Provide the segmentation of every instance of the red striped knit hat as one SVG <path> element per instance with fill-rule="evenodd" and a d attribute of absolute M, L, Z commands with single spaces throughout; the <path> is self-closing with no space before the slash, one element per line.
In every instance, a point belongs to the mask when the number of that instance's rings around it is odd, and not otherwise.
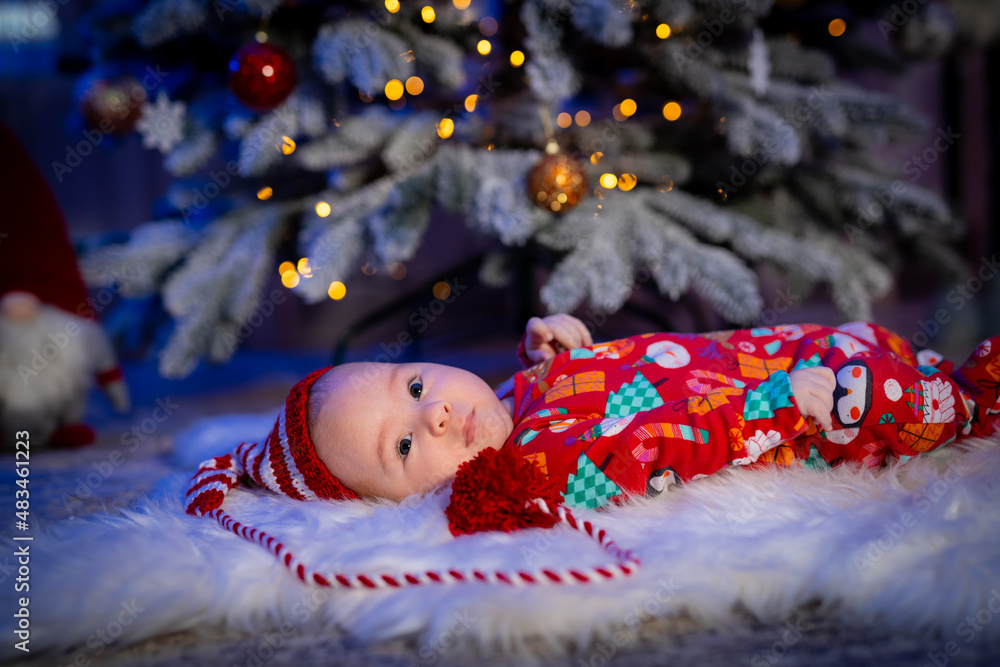
<path fill-rule="evenodd" d="M 298 559 L 284 543 L 260 529 L 236 520 L 221 507 L 228 492 L 248 478 L 276 493 L 299 500 L 340 499 L 359 499 L 358 495 L 336 478 L 318 457 L 307 428 L 307 406 L 311 387 L 330 367 L 312 372 L 292 388 L 271 432 L 262 443 L 242 443 L 231 453 L 204 461 L 191 480 L 187 494 L 187 514 L 214 518 L 223 528 L 270 551 L 304 582 L 326 587 L 349 588 L 396 588 L 429 584 L 479 582 L 513 585 L 536 584 L 580 584 L 630 576 L 640 564 L 636 555 L 617 546 L 604 529 L 597 528 L 589 521 L 577 521 L 562 503 L 562 497 L 535 465 L 517 455 L 511 448 L 487 449 L 460 467 L 453 485 L 451 501 L 446 512 L 454 536 L 485 530 L 509 531 L 527 527 L 550 527 L 560 522 L 593 538 L 616 562 L 599 567 L 556 570 L 514 571 L 447 570 L 389 574 L 319 572 Z"/>
<path fill-rule="evenodd" d="M 358 495 L 348 488 L 330 472 L 317 455 L 307 427 L 307 406 L 311 387 L 331 367 L 315 370 L 291 389 L 273 428 L 265 440 L 257 443 L 242 443 L 233 452 L 204 461 L 193 477 L 187 493 L 186 512 L 199 517 L 220 509 L 229 490 L 238 485 L 246 478 L 276 493 L 299 500 L 338 499 L 359 499 Z"/>

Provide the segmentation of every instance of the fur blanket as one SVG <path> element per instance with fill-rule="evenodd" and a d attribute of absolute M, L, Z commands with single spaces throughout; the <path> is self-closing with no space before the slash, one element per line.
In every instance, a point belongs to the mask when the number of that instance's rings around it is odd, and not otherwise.
<path fill-rule="evenodd" d="M 64 521 L 37 535 L 31 545 L 31 652 L 75 650 L 93 658 L 113 643 L 118 647 L 176 631 L 214 633 L 271 633 L 288 626 L 319 633 L 338 628 L 365 642 L 415 636 L 424 661 L 459 640 L 474 649 L 511 655 L 544 655 L 607 640 L 625 644 L 648 619 L 683 615 L 710 628 L 744 623 L 748 612 L 764 622 L 782 622 L 806 607 L 846 629 L 875 625 L 889 632 L 934 635 L 945 645 L 1000 648 L 1000 478 L 1000 439 L 971 441 L 877 472 L 844 467 L 826 473 L 800 469 L 728 470 L 661 496 L 598 512 L 576 512 L 608 530 L 618 543 L 637 552 L 644 564 L 632 578 L 593 585 L 518 587 L 472 584 L 375 591 L 329 591 L 302 584 L 267 551 L 221 529 L 214 521 L 184 515 L 181 496 L 197 462 L 269 429 L 273 414 L 209 420 L 176 437 L 175 471 L 127 510 Z M 607 555 L 587 538 L 565 527 L 451 538 L 443 512 L 447 490 L 398 505 L 354 502 L 304 503 L 259 492 L 236 489 L 225 502 L 230 513 L 282 538 L 304 561 L 329 570 L 373 573 L 452 568 L 586 567 L 607 562 Z M 1 632 L 9 639 L 18 622 L 5 613 Z M 7 641 L 2 655 L 24 656 Z M 17 546 L 6 538 L 6 554 Z M 11 585 L 2 594 L 17 597 Z"/>

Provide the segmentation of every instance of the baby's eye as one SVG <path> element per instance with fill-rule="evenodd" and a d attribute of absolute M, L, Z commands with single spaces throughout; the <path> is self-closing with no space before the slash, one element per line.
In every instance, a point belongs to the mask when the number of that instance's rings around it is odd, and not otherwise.
<path fill-rule="evenodd" d="M 419 400 L 422 394 L 422 382 L 418 380 L 415 380 L 410 383 L 409 388 L 409 393 L 415 400 Z"/>
<path fill-rule="evenodd" d="M 411 440 L 410 436 L 406 436 L 401 439 L 397 445 L 397 452 L 401 459 L 405 459 L 409 452 L 411 445 Z"/>

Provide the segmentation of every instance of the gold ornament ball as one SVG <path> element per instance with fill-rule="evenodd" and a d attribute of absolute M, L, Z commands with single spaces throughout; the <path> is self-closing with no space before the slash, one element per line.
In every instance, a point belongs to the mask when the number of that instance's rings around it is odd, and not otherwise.
<path fill-rule="evenodd" d="M 529 172 L 527 180 L 527 191 L 530 198 L 538 207 L 558 213 L 572 209 L 584 197 L 588 189 L 587 178 L 583 162 L 566 153 L 558 153 L 554 155 L 546 155 Z"/>

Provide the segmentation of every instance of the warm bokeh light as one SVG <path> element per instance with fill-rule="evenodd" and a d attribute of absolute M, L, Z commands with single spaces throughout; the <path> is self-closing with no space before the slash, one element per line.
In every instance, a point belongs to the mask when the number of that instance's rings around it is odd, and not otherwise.
<path fill-rule="evenodd" d="M 456 9 L 463 10 L 467 9 L 471 4 L 471 0 L 453 0 L 453 4 Z"/>
<path fill-rule="evenodd" d="M 431 23 L 435 21 L 436 15 L 435 10 L 430 6 L 424 6 L 421 10 L 421 18 L 427 23 Z"/>
<path fill-rule="evenodd" d="M 392 79 L 386 83 L 384 91 L 386 96 L 389 100 L 397 100 L 402 97 L 404 90 L 404 86 L 402 82 L 397 79 Z"/>
<path fill-rule="evenodd" d="M 620 122 L 625 121 L 628 117 L 621 111 L 620 104 L 615 104 L 612 110 L 612 115 L 614 119 Z"/>
<path fill-rule="evenodd" d="M 326 217 L 330 215 L 331 211 L 331 207 L 328 203 L 324 201 L 316 202 L 315 209 L 316 214 L 320 217 Z"/>
<path fill-rule="evenodd" d="M 283 285 L 288 288 L 293 288 L 299 284 L 300 280 L 299 274 L 295 270 L 290 270 L 282 274 L 281 280 Z"/>
<path fill-rule="evenodd" d="M 388 267 L 388 272 L 391 278 L 395 280 L 401 280 L 406 277 L 407 271 L 405 265 L 399 262 L 393 262 Z"/>
<path fill-rule="evenodd" d="M 477 42 L 477 51 L 482 55 L 487 55 L 491 52 L 492 46 L 489 40 L 484 39 Z"/>
<path fill-rule="evenodd" d="M 665 119 L 669 121 L 677 120 L 681 115 L 681 107 L 679 103 L 671 101 L 664 105 L 662 112 Z"/>
<path fill-rule="evenodd" d="M 331 299 L 336 300 L 342 299 L 346 294 L 346 286 L 341 281 L 333 281 L 328 288 L 328 294 Z"/>
<path fill-rule="evenodd" d="M 588 126 L 591 122 L 591 118 L 590 113 L 584 110 L 580 110 L 575 115 L 575 121 L 579 126 L 584 127 Z"/>
<path fill-rule="evenodd" d="M 259 43 L 263 44 L 268 42 L 268 36 L 266 31 L 260 30 L 255 33 L 255 41 Z"/>
<path fill-rule="evenodd" d="M 627 117 L 632 116 L 636 112 L 637 108 L 635 101 L 630 98 L 627 98 L 620 103 L 620 109 L 622 114 Z"/>
<path fill-rule="evenodd" d="M 495 18 L 491 17 L 484 17 L 479 23 L 479 28 L 482 35 L 489 37 L 495 35 L 498 30 L 498 24 Z"/>
<path fill-rule="evenodd" d="M 440 138 L 445 139 L 449 138 L 452 134 L 454 130 L 454 123 L 452 119 L 448 118 L 443 118 L 437 125 L 437 132 Z"/>
<path fill-rule="evenodd" d="M 598 151 L 594 153 L 590 156 L 590 160 L 593 165 L 597 165 L 604 156 L 603 152 Z"/>
<path fill-rule="evenodd" d="M 557 116 L 556 123 L 560 128 L 568 128 L 572 123 L 572 117 L 569 113 L 563 112 Z"/>
<path fill-rule="evenodd" d="M 424 89 L 424 84 L 421 78 L 417 76 L 412 76 L 407 79 L 405 86 L 406 92 L 412 95 L 418 95 L 422 93 Z"/>
<path fill-rule="evenodd" d="M 391 13 L 395 13 L 399 11 L 400 7 L 400 3 L 396 0 L 385 0 L 385 6 L 387 10 Z"/>
<path fill-rule="evenodd" d="M 618 182 L 617 177 L 613 174 L 609 173 L 605 173 L 600 177 L 599 181 L 601 186 L 605 188 L 610 189 L 615 188 Z"/>
<path fill-rule="evenodd" d="M 264 77 L 269 78 L 274 77 L 274 70 L 273 66 L 269 65 L 265 65 L 261 68 L 261 72 Z"/>
<path fill-rule="evenodd" d="M 359 97 L 363 102 L 368 103 L 372 102 L 374 98 L 365 91 L 359 90 Z"/>
<path fill-rule="evenodd" d="M 289 261 L 284 261 L 279 266 L 279 275 L 283 276 L 290 271 L 295 272 L 295 265 Z"/>
<path fill-rule="evenodd" d="M 304 277 L 309 277 L 312 272 L 311 266 L 308 258 L 303 256 L 298 262 L 296 267 L 298 272 Z"/>
<path fill-rule="evenodd" d="M 439 281 L 433 286 L 432 291 L 434 297 L 440 300 L 445 300 L 451 295 L 451 287 L 446 281 Z"/>
<path fill-rule="evenodd" d="M 637 183 L 637 180 L 634 174 L 626 173 L 627 174 L 622 174 L 617 183 L 618 187 L 623 191 L 628 191 L 634 188 Z"/>
<path fill-rule="evenodd" d="M 296 147 L 296 142 L 286 135 L 282 137 L 283 142 L 280 147 L 281 151 L 286 155 L 293 153 Z"/>
<path fill-rule="evenodd" d="M 656 34 L 658 38 L 662 39 L 666 39 L 670 37 L 672 31 L 668 24 L 663 23 L 658 25 L 656 29 Z"/>
<path fill-rule="evenodd" d="M 478 95 L 472 94 L 465 98 L 464 107 L 467 111 L 471 113 L 475 111 L 478 99 Z"/>
<path fill-rule="evenodd" d="M 519 50 L 516 50 L 511 53 L 510 57 L 510 61 L 511 65 L 515 67 L 519 67 L 523 64 L 525 60 L 525 56 L 523 52 Z"/>
<path fill-rule="evenodd" d="M 270 198 L 273 194 L 273 190 L 270 186 L 266 186 L 257 191 L 257 195 L 258 199 L 262 200 L 266 200 Z"/>
<path fill-rule="evenodd" d="M 846 22 L 842 19 L 837 18 L 831 21 L 828 26 L 828 31 L 831 36 L 838 37 L 843 35 L 846 30 Z"/>

